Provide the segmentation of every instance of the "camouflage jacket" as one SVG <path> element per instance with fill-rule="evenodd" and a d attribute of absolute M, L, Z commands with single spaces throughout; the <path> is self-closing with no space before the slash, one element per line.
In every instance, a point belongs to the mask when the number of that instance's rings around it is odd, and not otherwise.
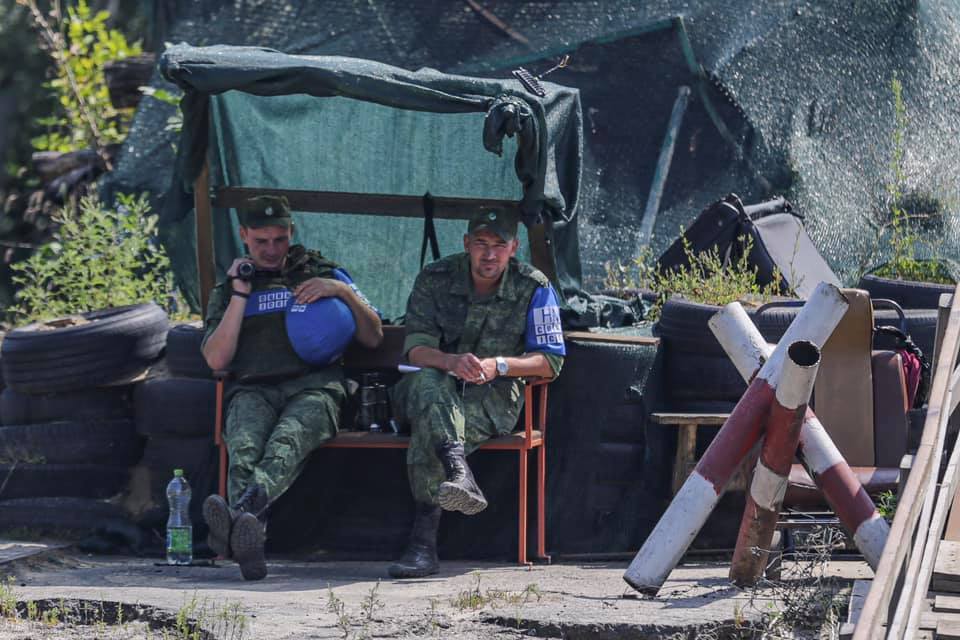
<path fill-rule="evenodd" d="M 247 302 L 248 308 L 242 324 L 236 351 L 230 369 L 238 382 L 252 382 L 286 379 L 317 370 L 306 363 L 294 352 L 286 333 L 284 309 L 287 293 L 304 281 L 314 277 L 332 278 L 336 264 L 324 258 L 317 252 L 305 249 L 302 245 L 292 245 L 289 250 L 282 271 L 275 273 L 257 273 L 252 283 L 254 292 L 277 288 L 277 313 L 255 313 L 249 307 L 256 302 L 253 296 Z M 218 284 L 211 292 L 205 322 L 204 345 L 219 324 L 229 303 L 232 290 L 228 280 Z M 342 378 L 341 367 L 332 364 L 321 371 L 329 372 L 330 382 L 339 384 Z"/>
<path fill-rule="evenodd" d="M 404 355 L 417 346 L 433 347 L 447 353 L 472 353 L 479 357 L 515 356 L 524 354 L 528 307 L 537 288 L 550 286 L 546 276 L 531 266 L 511 258 L 497 291 L 483 298 L 475 297 L 472 288 L 468 254 L 460 253 L 439 260 L 426 266 L 417 278 L 407 304 Z M 521 383 L 517 378 L 497 378 L 486 386 L 494 392 L 484 394 L 483 403 L 487 413 L 501 431 L 510 429 L 515 424 L 522 397 Z M 563 360 L 562 356 L 544 353 L 555 375 L 559 373 Z"/>

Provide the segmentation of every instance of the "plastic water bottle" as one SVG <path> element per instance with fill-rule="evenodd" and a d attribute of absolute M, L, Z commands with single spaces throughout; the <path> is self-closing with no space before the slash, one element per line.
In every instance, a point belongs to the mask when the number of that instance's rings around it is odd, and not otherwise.
<path fill-rule="evenodd" d="M 167 486 L 166 493 L 169 506 L 169 514 L 166 530 L 166 554 L 167 564 L 174 565 L 189 565 L 192 561 L 192 526 L 189 514 L 189 509 L 191 497 L 191 489 L 181 469 L 174 469 L 174 476 Z"/>

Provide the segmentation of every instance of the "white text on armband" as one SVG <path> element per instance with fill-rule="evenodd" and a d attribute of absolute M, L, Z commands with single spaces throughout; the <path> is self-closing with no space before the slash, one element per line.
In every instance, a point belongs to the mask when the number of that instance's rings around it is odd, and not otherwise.
<path fill-rule="evenodd" d="M 291 295 L 290 290 L 281 290 L 276 292 L 264 293 L 258 296 L 258 311 L 265 311 L 285 308 L 288 300 Z"/>
<path fill-rule="evenodd" d="M 537 345 L 560 344 L 563 342 L 559 308 L 553 305 L 534 309 L 534 328 Z"/>

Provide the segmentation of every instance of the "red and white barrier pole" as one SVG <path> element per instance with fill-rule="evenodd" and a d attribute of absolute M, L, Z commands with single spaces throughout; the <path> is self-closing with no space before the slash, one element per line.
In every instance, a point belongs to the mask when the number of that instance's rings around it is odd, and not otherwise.
<path fill-rule="evenodd" d="M 758 441 L 779 381 L 788 346 L 793 342 L 805 340 L 817 344 L 824 344 L 846 310 L 848 304 L 835 286 L 820 284 L 785 333 L 785 340 L 778 345 L 740 400 L 635 557 L 624 574 L 624 580 L 639 592 L 655 596 L 672 569 L 676 566 L 718 502 L 727 483 L 746 455 Z"/>
<path fill-rule="evenodd" d="M 808 409 L 801 429 L 798 452 L 799 459 L 823 493 L 828 503 L 843 524 L 853 535 L 855 544 L 872 568 L 876 569 L 889 533 L 889 525 L 877 511 L 873 502 L 813 412 Z M 739 303 L 730 303 L 711 318 L 708 324 L 744 379 L 749 381 L 775 351 L 764 339 Z"/>
<path fill-rule="evenodd" d="M 752 586 L 763 573 L 776 527 L 777 521 L 787 487 L 791 467 L 798 445 L 801 428 L 819 365 L 820 355 L 818 347 L 811 342 L 794 342 L 788 349 L 788 357 L 784 364 L 780 383 L 777 388 L 767 421 L 760 457 L 757 462 L 739 531 L 730 571 L 730 579 L 739 586 Z"/>

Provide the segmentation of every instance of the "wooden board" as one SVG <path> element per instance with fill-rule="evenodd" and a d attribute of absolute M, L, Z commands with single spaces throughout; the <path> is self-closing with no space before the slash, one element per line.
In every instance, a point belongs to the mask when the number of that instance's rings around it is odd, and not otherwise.
<path fill-rule="evenodd" d="M 960 613 L 960 597 L 952 596 L 936 595 L 934 601 L 933 610 L 937 612 L 956 613 Z"/>
<path fill-rule="evenodd" d="M 675 426 L 692 424 L 702 426 L 720 426 L 724 424 L 730 413 L 716 413 L 712 414 L 704 413 L 672 413 L 658 412 L 651 414 L 651 421 L 656 424 L 665 425 L 675 425 Z"/>
<path fill-rule="evenodd" d="M 53 542 L 37 542 L 9 541 L 0 539 L 0 565 L 33 556 L 39 555 L 54 550 L 68 547 L 69 543 Z"/>
<path fill-rule="evenodd" d="M 944 535 L 944 540 L 960 542 L 960 491 L 954 497 L 951 507 Z"/>
<path fill-rule="evenodd" d="M 598 333 L 582 331 L 566 331 L 564 335 L 565 340 L 583 342 L 599 342 L 629 344 L 656 346 L 660 344 L 660 338 L 649 336 Z"/>
<path fill-rule="evenodd" d="M 920 532 L 918 537 L 923 538 L 929 523 L 923 516 L 926 491 L 939 470 L 945 428 L 941 428 L 940 414 L 945 408 L 946 393 L 960 345 L 960 296 L 955 296 L 950 311 L 941 349 L 936 362 L 926 420 L 909 478 L 903 491 L 895 517 L 890 529 L 889 540 L 896 543 L 886 544 L 875 572 L 875 577 L 854 635 L 855 640 L 873 640 L 881 636 L 881 628 L 889 619 L 891 610 L 904 594 L 906 598 L 912 598 L 912 590 L 903 587 L 909 576 L 906 566 L 915 530 Z"/>
<path fill-rule="evenodd" d="M 935 638 L 942 640 L 960 640 L 960 618 L 953 620 L 946 620 L 944 619 L 938 620 L 935 630 Z"/>
<path fill-rule="evenodd" d="M 940 543 L 933 574 L 931 585 L 931 590 L 953 593 L 960 593 L 960 542 L 944 540 Z"/>
<path fill-rule="evenodd" d="M 863 606 L 873 580 L 865 580 L 861 579 L 855 581 L 851 592 L 848 610 L 848 615 L 847 622 L 855 624 L 859 619 Z"/>

